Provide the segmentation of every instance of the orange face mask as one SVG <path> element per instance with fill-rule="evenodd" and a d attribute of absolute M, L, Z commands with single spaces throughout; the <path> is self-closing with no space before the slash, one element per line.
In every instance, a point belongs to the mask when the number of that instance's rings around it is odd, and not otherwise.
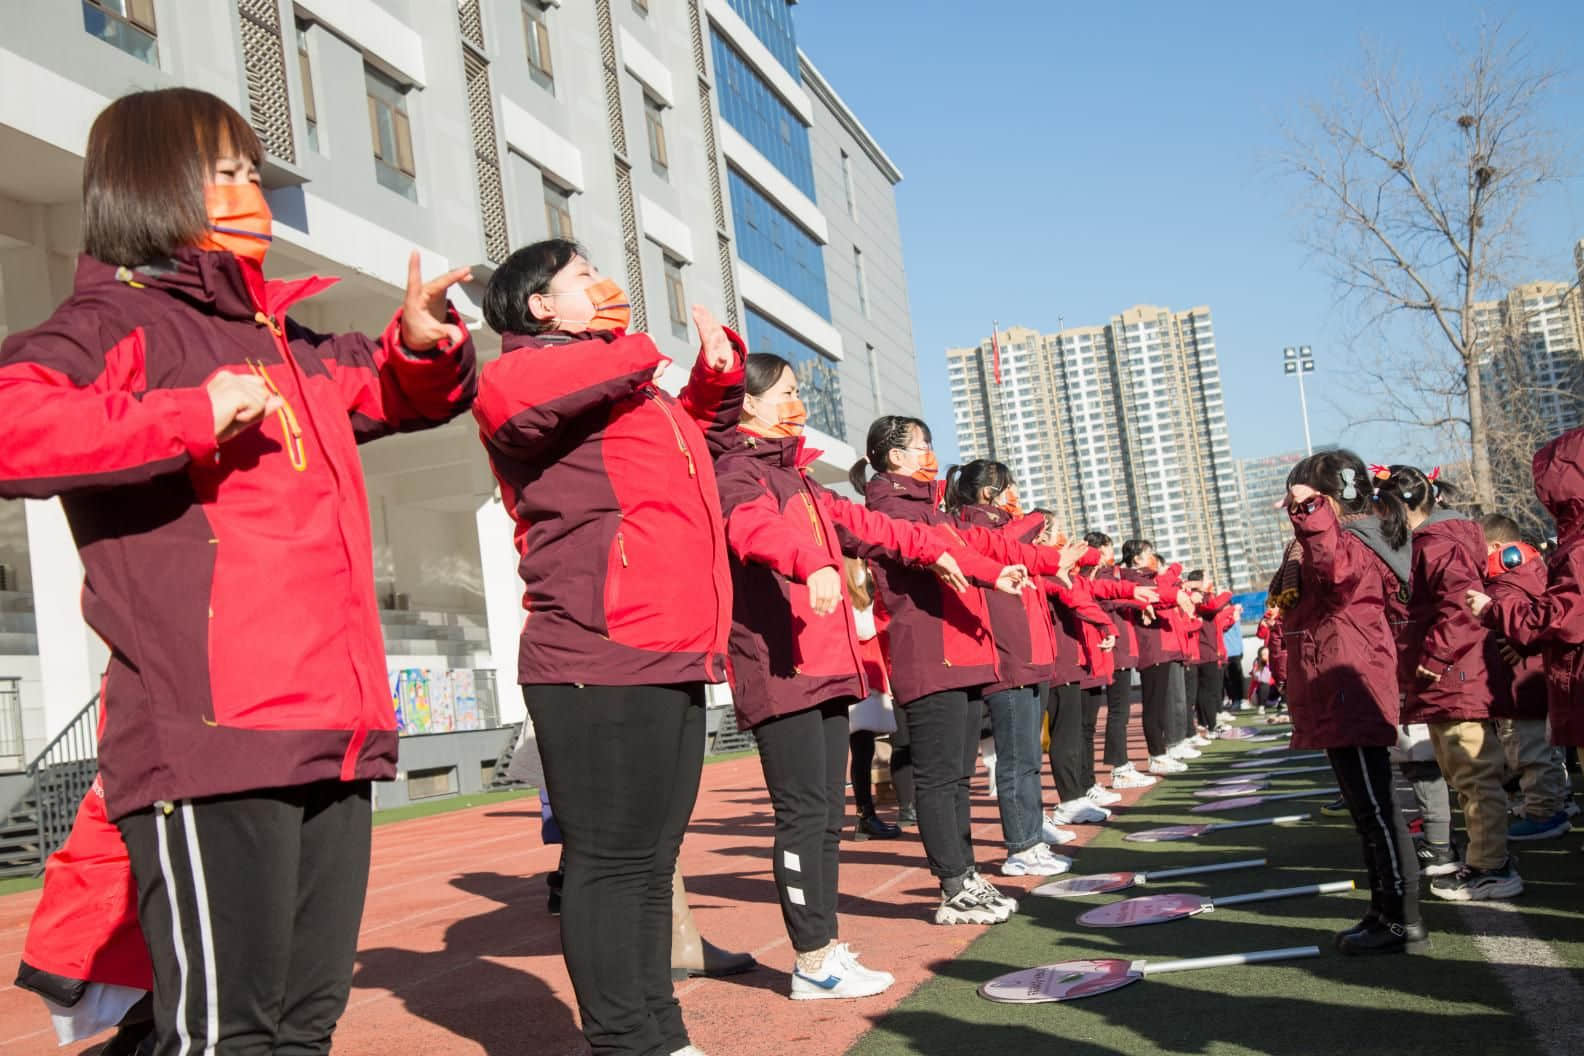
<path fill-rule="evenodd" d="M 932 450 L 925 453 L 920 460 L 918 467 L 909 476 L 922 482 L 934 482 L 938 475 L 938 462 L 935 454 Z"/>
<path fill-rule="evenodd" d="M 205 188 L 205 202 L 211 230 L 199 244 L 201 249 L 231 252 L 239 258 L 251 260 L 261 267 L 272 240 L 272 215 L 260 187 L 253 182 L 238 184 L 208 184 Z"/>
<path fill-rule="evenodd" d="M 999 505 L 999 508 L 1014 520 L 1021 518 L 1023 514 L 1019 496 L 1015 488 L 1008 488 L 1006 492 L 1007 500 Z"/>
<path fill-rule="evenodd" d="M 764 437 L 796 437 L 803 432 L 808 415 L 804 404 L 798 398 L 788 398 L 778 403 L 778 420 L 774 426 L 765 426 L 756 418 L 744 420 L 743 427 L 749 431 Z"/>
<path fill-rule="evenodd" d="M 584 325 L 587 330 L 596 331 L 626 330 L 630 323 L 631 313 L 629 300 L 624 290 L 613 280 L 606 278 L 593 283 L 583 291 L 595 313 Z"/>

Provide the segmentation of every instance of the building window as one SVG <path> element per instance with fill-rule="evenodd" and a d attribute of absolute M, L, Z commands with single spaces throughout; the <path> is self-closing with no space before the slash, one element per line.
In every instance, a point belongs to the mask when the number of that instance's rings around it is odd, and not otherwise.
<path fill-rule="evenodd" d="M 548 237 L 570 240 L 574 239 L 571 207 L 572 192 L 546 177 L 543 182 Z"/>
<path fill-rule="evenodd" d="M 653 171 L 662 178 L 668 178 L 668 155 L 663 120 L 664 104 L 646 92 L 644 98 L 644 108 L 650 158 Z"/>
<path fill-rule="evenodd" d="M 673 331 L 678 336 L 686 340 L 688 316 L 685 292 L 682 275 L 683 262 L 667 254 L 664 258 L 664 272 L 669 316 Z"/>
<path fill-rule="evenodd" d="M 551 92 L 554 88 L 554 74 L 546 9 L 539 0 L 522 0 L 522 12 L 527 56 L 531 75 L 534 81 Z"/>
<path fill-rule="evenodd" d="M 158 65 L 157 34 L 153 0 L 82 0 L 82 9 L 85 32 L 150 65 Z"/>
<path fill-rule="evenodd" d="M 712 29 L 711 42 L 722 119 L 740 134 L 800 190 L 811 199 L 816 198 L 808 129 L 748 60 L 720 34 Z"/>
<path fill-rule="evenodd" d="M 822 246 L 784 211 L 749 182 L 734 168 L 728 167 L 728 180 L 739 258 L 824 318 L 831 318 Z"/>
<path fill-rule="evenodd" d="M 857 221 L 856 198 L 850 157 L 844 149 L 840 154 L 841 167 L 846 203 L 847 214 L 852 219 Z"/>
<path fill-rule="evenodd" d="M 366 88 L 377 178 L 380 184 L 411 200 L 416 201 L 416 174 L 411 129 L 406 100 L 409 88 L 369 66 L 365 66 Z"/>
<path fill-rule="evenodd" d="M 320 144 L 318 134 L 317 112 L 311 63 L 308 46 L 308 31 L 311 24 L 304 21 L 297 21 L 295 25 L 295 35 L 305 120 L 307 141 L 311 151 L 320 152 Z"/>
<path fill-rule="evenodd" d="M 860 310 L 867 319 L 870 315 L 869 298 L 862 251 L 854 245 L 853 252 L 853 258 L 855 273 L 855 280 Z"/>
<path fill-rule="evenodd" d="M 797 46 L 789 0 L 729 0 L 730 6 L 791 76 L 795 80 L 801 80 L 797 56 Z"/>

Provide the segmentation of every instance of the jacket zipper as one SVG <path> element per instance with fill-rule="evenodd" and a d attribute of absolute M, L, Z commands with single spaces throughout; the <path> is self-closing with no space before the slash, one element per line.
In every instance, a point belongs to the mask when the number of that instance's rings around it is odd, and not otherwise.
<path fill-rule="evenodd" d="M 817 507 L 811 496 L 805 471 L 799 468 L 797 471 L 801 487 L 800 494 L 811 523 L 816 541 L 825 553 L 832 554 L 833 548 L 827 545 L 827 535 L 823 532 L 818 515 Z M 847 636 L 848 646 L 855 664 L 860 686 L 867 693 L 870 687 L 864 672 L 864 663 L 860 648 L 856 647 L 857 637 L 855 627 L 852 633 Z M 840 559 L 842 555 L 837 552 L 832 555 Z M 851 621 L 850 611 L 846 620 Z"/>
<path fill-rule="evenodd" d="M 615 538 L 622 567 L 626 568 L 629 564 L 624 545 L 623 533 L 618 531 Z"/>
<path fill-rule="evenodd" d="M 652 389 L 645 393 L 664 414 L 673 434 L 679 450 L 686 459 L 690 478 L 696 477 L 696 469 L 693 457 L 675 420 L 664 403 Z"/>
<path fill-rule="evenodd" d="M 825 541 L 814 504 L 805 490 L 800 494 L 810 520 L 816 542 L 822 549 L 825 545 Z"/>

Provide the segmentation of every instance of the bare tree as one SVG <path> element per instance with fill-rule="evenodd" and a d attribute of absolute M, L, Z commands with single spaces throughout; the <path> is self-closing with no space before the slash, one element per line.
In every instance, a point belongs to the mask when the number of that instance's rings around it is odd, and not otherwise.
<path fill-rule="evenodd" d="M 1556 165 L 1550 133 L 1539 124 L 1539 106 L 1556 75 L 1535 68 L 1520 40 L 1509 40 L 1498 27 L 1481 32 L 1473 51 L 1458 54 L 1457 69 L 1449 81 L 1428 93 L 1367 50 L 1356 89 L 1329 103 L 1310 105 L 1307 126 L 1292 133 L 1286 163 L 1303 181 L 1308 211 L 1314 221 L 1309 245 L 1326 261 L 1345 299 L 1353 301 L 1371 330 L 1399 333 L 1405 315 L 1430 336 L 1428 348 L 1385 351 L 1365 373 L 1373 373 L 1383 407 L 1372 418 L 1436 431 L 1469 451 L 1475 503 L 1489 509 L 1496 500 L 1478 302 L 1499 295 L 1506 272 L 1519 254 L 1519 220 L 1536 187 L 1554 176 Z"/>

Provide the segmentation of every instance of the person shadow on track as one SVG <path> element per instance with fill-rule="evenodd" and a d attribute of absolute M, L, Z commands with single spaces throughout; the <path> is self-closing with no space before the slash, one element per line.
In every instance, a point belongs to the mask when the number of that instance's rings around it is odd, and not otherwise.
<path fill-rule="evenodd" d="M 528 1050 L 542 1056 L 582 1056 L 588 1049 L 571 1006 L 538 976 L 491 960 L 560 954 L 559 922 L 544 913 L 546 890 L 542 880 L 492 873 L 468 873 L 453 878 L 450 883 L 460 891 L 492 900 L 497 906 L 455 921 L 445 930 L 443 948 L 431 952 L 383 946 L 359 951 L 349 1016 L 360 1002 L 359 990 L 385 990 L 401 1001 L 407 1012 L 479 1045 L 487 1056 L 514 1056 Z M 382 1049 L 391 1054 L 437 1050 L 413 1038 L 414 1047 L 403 1049 L 399 1037 L 390 1037 Z"/>

